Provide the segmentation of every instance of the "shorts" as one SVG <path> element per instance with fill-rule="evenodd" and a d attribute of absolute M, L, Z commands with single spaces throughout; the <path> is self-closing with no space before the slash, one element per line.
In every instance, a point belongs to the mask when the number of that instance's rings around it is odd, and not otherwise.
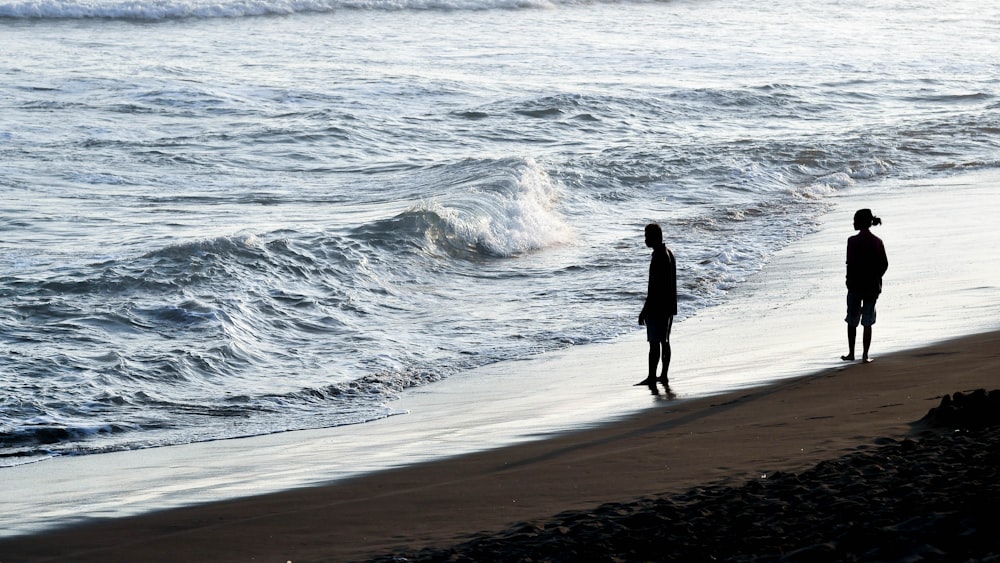
<path fill-rule="evenodd" d="M 877 296 L 864 296 L 850 292 L 848 292 L 847 299 L 847 315 L 845 320 L 850 327 L 857 327 L 859 323 L 863 326 L 869 327 L 876 323 L 876 314 L 875 305 L 877 300 Z"/>
<path fill-rule="evenodd" d="M 647 341 L 661 343 L 669 342 L 670 333 L 672 328 L 673 316 L 670 316 L 663 319 L 646 319 Z"/>

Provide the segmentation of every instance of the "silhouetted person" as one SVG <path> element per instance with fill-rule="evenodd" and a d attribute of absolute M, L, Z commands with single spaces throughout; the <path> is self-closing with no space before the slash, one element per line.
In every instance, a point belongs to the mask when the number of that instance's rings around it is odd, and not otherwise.
<path fill-rule="evenodd" d="M 640 325 L 645 325 L 649 344 L 649 369 L 647 378 L 636 385 L 647 385 L 655 394 L 657 378 L 656 372 L 659 361 L 662 355 L 663 366 L 659 380 L 669 392 L 668 379 L 668 370 L 671 357 L 670 334 L 674 317 L 677 312 L 676 263 L 674 255 L 664 243 L 661 227 L 655 223 L 645 226 L 645 245 L 653 250 L 650 264 L 648 288 L 646 299 L 638 320 Z"/>
<path fill-rule="evenodd" d="M 888 263 L 884 245 L 881 239 L 870 232 L 870 226 L 881 224 L 881 219 L 873 215 L 870 209 L 860 209 L 854 214 L 853 227 L 860 232 L 848 238 L 846 262 L 847 312 L 846 316 L 849 353 L 840 358 L 846 361 L 855 361 L 855 342 L 858 323 L 863 326 L 863 362 L 870 362 L 869 352 L 872 336 L 872 326 L 876 321 L 875 305 L 882 288 L 882 278 L 888 267 Z"/>

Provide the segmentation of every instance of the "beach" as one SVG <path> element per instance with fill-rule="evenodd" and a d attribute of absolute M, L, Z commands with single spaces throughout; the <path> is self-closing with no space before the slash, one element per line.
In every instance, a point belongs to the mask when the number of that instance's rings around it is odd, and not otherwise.
<path fill-rule="evenodd" d="M 0 0 L 0 163 L 0 384 L 0 561 L 331 561 L 405 559 L 746 560 L 818 556 L 832 559 L 977 558 L 993 550 L 966 506 L 992 499 L 994 430 L 959 428 L 928 411 L 996 388 L 995 352 L 999 323 L 1000 112 L 996 112 L 1000 7 L 968 2 L 766 2 L 583 2 L 575 0 L 38 0 Z M 872 209 L 889 259 L 869 366 L 845 362 L 845 249 L 856 210 Z M 637 318 L 646 294 L 651 255 L 642 230 L 656 221 L 678 261 L 670 392 L 634 386 L 647 375 L 647 341 Z"/>
<path fill-rule="evenodd" d="M 823 461 L 872 450 L 885 442 L 919 438 L 919 421 L 948 394 L 995 386 L 1000 362 L 1000 333 L 987 333 L 881 357 L 870 365 L 852 364 L 754 389 L 663 405 L 616 423 L 553 438 L 378 473 L 335 484 L 161 512 L 0 542 L 3 561 L 355 561 L 432 546 L 447 547 L 480 532 L 498 532 L 516 524 L 541 526 L 563 511 L 593 511 L 600 505 L 686 492 L 691 487 L 764 483 L 779 473 L 803 472 Z M 864 487 L 848 496 L 861 506 L 871 501 Z M 989 483 L 966 482 L 955 485 L 973 493 Z M 912 507 L 920 507 L 921 487 L 910 488 Z M 938 476 L 961 475 L 959 463 Z"/>
<path fill-rule="evenodd" d="M 997 202 L 994 173 L 964 175 L 944 194 L 923 186 L 844 196 L 818 231 L 783 250 L 760 274 L 746 281 L 728 303 L 677 325 L 672 397 L 631 387 L 645 360 L 640 336 L 510 364 L 419 390 L 399 400 L 403 414 L 350 430 L 330 429 L 50 461 L 7 469 L 0 497 L 10 509 L 4 527 L 23 532 L 0 540 L 0 561 L 248 561 L 352 561 L 462 543 L 475 534 L 533 530 L 531 537 L 566 511 L 592 512 L 607 503 L 624 508 L 631 501 L 691 493 L 691 488 L 765 483 L 776 474 L 801 474 L 821 462 L 872 452 L 889 443 L 920 439 L 927 428 L 916 424 L 947 395 L 997 388 L 1000 335 L 996 331 L 997 288 L 989 283 L 996 241 L 981 242 Z M 845 363 L 836 358 L 844 352 L 840 273 L 846 220 L 861 201 L 887 219 L 882 229 L 891 262 L 870 364 Z M 848 496 L 856 503 L 868 503 L 869 488 L 854 486 Z M 944 213 L 962 220 L 935 223 L 934 216 Z M 922 259 L 932 243 L 937 261 Z M 961 471 L 945 467 L 939 481 Z M 956 484 L 974 493 L 979 482 Z M 606 509 L 599 521 L 615 520 Z"/>

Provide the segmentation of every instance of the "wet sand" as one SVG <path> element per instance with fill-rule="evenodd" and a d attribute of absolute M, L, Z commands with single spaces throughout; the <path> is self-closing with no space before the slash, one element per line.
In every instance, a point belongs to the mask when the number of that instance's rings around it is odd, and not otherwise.
<path fill-rule="evenodd" d="M 711 553 L 725 529 L 709 535 L 704 531 L 746 520 L 738 502 L 748 502 L 776 513 L 809 499 L 815 513 L 859 514 L 837 527 L 816 526 L 813 535 L 774 526 L 770 537 L 756 540 L 754 559 L 798 549 L 813 548 L 813 555 L 869 557 L 850 550 L 848 539 L 871 529 L 879 542 L 939 521 L 966 534 L 975 521 L 945 518 L 946 509 L 933 504 L 943 498 L 996 500 L 996 454 L 975 466 L 971 456 L 944 456 L 945 451 L 976 451 L 975 442 L 962 449 L 947 441 L 917 456 L 918 444 L 941 433 L 917 423 L 947 395 L 997 387 L 1000 370 L 1000 332 L 991 332 L 879 357 L 871 364 L 846 363 L 806 377 L 788 379 L 771 385 L 687 401 L 668 401 L 624 420 L 547 439 L 372 474 L 327 485 L 98 522 L 42 534 L 0 540 L 0 561 L 357 561 L 433 547 L 446 549 L 485 532 L 484 550 L 471 560 L 512 560 L 533 553 L 542 560 L 571 560 L 574 553 L 597 553 L 586 538 L 608 532 L 624 546 L 662 526 L 660 540 Z M 894 495 L 885 486 L 843 480 L 880 471 L 906 496 L 902 512 L 918 520 L 868 522 L 862 509 Z M 871 454 L 875 461 L 855 464 L 854 474 L 820 462 Z M 573 547 L 552 548 L 551 537 L 542 537 L 547 524 L 556 534 L 579 540 Z M 950 489 L 940 494 L 906 476 L 916 472 Z M 622 560 L 661 558 L 647 550 L 622 556 Z M 697 518 L 676 508 L 686 503 L 699 507 Z M 627 517 L 632 502 L 641 509 L 633 520 Z M 837 481 L 845 483 L 844 490 L 827 494 Z M 814 484 L 802 476 L 825 472 Z M 430 561 L 442 555 L 423 552 Z M 885 447 L 905 448 L 895 453 Z"/>

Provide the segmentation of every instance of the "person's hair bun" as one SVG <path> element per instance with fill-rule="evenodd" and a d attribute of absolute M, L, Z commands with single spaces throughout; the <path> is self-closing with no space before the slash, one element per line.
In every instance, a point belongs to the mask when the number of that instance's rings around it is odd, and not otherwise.
<path fill-rule="evenodd" d="M 880 225 L 882 222 L 881 218 L 877 217 L 878 216 L 873 216 L 871 221 L 872 223 L 872 225 Z"/>

